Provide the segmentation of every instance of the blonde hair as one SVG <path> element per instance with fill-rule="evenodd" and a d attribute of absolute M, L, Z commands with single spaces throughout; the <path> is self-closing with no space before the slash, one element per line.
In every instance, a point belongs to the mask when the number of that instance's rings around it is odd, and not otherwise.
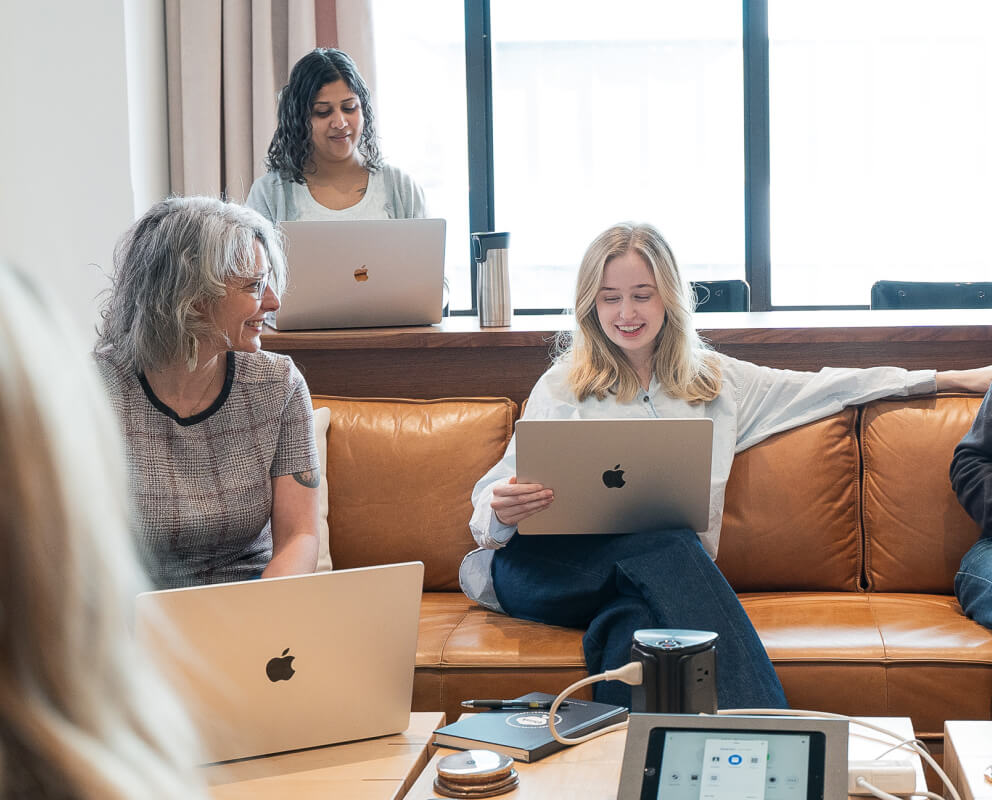
<path fill-rule="evenodd" d="M 194 798 L 206 796 L 196 771 L 195 733 L 176 699 L 142 655 L 133 638 L 132 611 L 136 593 L 146 588 L 128 527 L 123 458 L 116 423 L 90 358 L 81 346 L 79 332 L 19 274 L 0 264 L 0 293 L 8 305 L 0 319 L 0 685 L 0 796 L 65 797 L 107 800 L 142 798 Z"/>
<path fill-rule="evenodd" d="M 667 395 L 693 403 L 712 400 L 719 393 L 721 382 L 719 365 L 714 352 L 700 339 L 693 325 L 694 296 L 682 277 L 669 245 L 655 228 L 646 224 L 621 223 L 613 226 L 596 237 L 587 250 L 580 265 L 576 289 L 575 311 L 577 330 L 561 357 L 570 358 L 572 365 L 569 374 L 570 384 L 579 402 L 592 395 L 601 400 L 609 393 L 615 393 L 619 402 L 630 402 L 636 397 L 640 384 L 636 373 L 623 351 L 607 337 L 599 321 L 596 302 L 606 266 L 612 259 L 630 252 L 640 255 L 646 262 L 654 275 L 666 312 L 664 323 L 656 341 L 653 359 L 653 371 Z"/>

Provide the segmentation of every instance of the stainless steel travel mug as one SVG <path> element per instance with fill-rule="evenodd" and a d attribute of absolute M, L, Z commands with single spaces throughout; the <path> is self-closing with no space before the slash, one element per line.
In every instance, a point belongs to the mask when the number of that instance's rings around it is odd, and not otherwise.
<path fill-rule="evenodd" d="M 471 234 L 473 254 L 477 267 L 477 299 L 481 327 L 501 327 L 510 325 L 512 312 L 508 263 L 508 247 L 510 234 L 506 232 L 482 232 Z"/>

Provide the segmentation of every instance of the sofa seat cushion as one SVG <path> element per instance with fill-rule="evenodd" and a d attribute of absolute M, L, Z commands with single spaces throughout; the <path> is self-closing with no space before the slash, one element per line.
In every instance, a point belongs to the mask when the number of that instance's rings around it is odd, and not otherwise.
<path fill-rule="evenodd" d="M 923 594 L 789 593 L 743 593 L 741 601 L 771 657 L 792 707 L 869 716 L 910 716 L 919 735 L 939 740 L 944 719 L 989 719 L 992 693 L 992 633 L 965 618 L 953 596 Z M 586 674 L 581 645 L 582 631 L 543 625 L 488 612 L 457 593 L 425 593 L 422 602 L 414 696 L 414 710 L 443 710 L 453 719 L 460 713 L 459 701 L 475 697 L 516 696 L 532 691 L 555 693 Z"/>
<path fill-rule="evenodd" d="M 964 617 L 953 596 L 920 594 L 756 593 L 740 597 L 768 652 L 793 707 L 861 715 L 912 716 L 916 732 L 929 738 L 939 738 L 945 719 L 989 718 L 992 693 L 992 633 Z"/>
<path fill-rule="evenodd" d="M 581 644 L 583 631 L 544 625 L 489 612 L 457 592 L 425 592 L 422 601 L 414 686 L 413 711 L 442 710 L 451 721 L 464 711 L 458 706 L 462 700 L 487 697 L 514 697 L 533 691 L 555 693 L 587 675 Z M 580 697 L 591 698 L 591 690 L 586 688 L 576 694 Z"/>
<path fill-rule="evenodd" d="M 585 664 L 581 644 L 582 631 L 531 622 L 488 611 L 459 593 L 433 592 L 423 594 L 416 666 L 441 666 L 461 668 L 490 667 L 505 667 L 509 669 L 538 669 L 546 667 L 575 667 L 584 669 Z"/>

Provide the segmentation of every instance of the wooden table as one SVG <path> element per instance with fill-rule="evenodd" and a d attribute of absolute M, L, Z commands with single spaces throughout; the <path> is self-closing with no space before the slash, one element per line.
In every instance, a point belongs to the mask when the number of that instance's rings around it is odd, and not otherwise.
<path fill-rule="evenodd" d="M 944 769 L 960 793 L 963 800 L 992 800 L 992 784 L 985 781 L 983 775 L 984 770 L 992 764 L 992 721 L 982 720 L 946 721 L 944 727 Z"/>
<path fill-rule="evenodd" d="M 347 798 L 351 800 L 397 800 L 403 797 L 429 760 L 434 748 L 431 744 L 433 730 L 445 723 L 442 712 L 412 713 L 408 729 L 400 734 L 319 748 L 208 766 L 204 770 L 211 796 L 218 799 L 287 798 L 294 800 L 326 800 L 330 798 Z"/>
<path fill-rule="evenodd" d="M 534 763 L 515 763 L 520 779 L 518 789 L 501 796 L 514 800 L 546 800 L 551 797 L 560 800 L 615 800 L 620 778 L 620 769 L 627 731 L 618 731 L 561 751 Z M 852 724 L 849 741 L 849 758 L 853 760 L 868 760 L 878 757 L 893 745 L 890 739 L 867 729 Z M 431 800 L 438 797 L 432 790 L 437 760 L 455 751 L 442 746 L 406 795 L 406 800 Z M 907 739 L 913 736 L 910 718 L 884 718 L 864 717 L 865 720 L 894 731 Z M 916 767 L 918 789 L 926 789 L 921 759 L 916 755 L 900 753 L 886 757 L 913 761 Z"/>

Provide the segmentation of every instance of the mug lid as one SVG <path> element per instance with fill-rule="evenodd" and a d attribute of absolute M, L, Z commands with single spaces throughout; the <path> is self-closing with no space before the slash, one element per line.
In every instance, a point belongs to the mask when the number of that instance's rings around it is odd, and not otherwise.
<path fill-rule="evenodd" d="M 470 235 L 473 240 L 477 240 L 488 249 L 505 248 L 509 246 L 510 232 L 473 232 Z"/>

